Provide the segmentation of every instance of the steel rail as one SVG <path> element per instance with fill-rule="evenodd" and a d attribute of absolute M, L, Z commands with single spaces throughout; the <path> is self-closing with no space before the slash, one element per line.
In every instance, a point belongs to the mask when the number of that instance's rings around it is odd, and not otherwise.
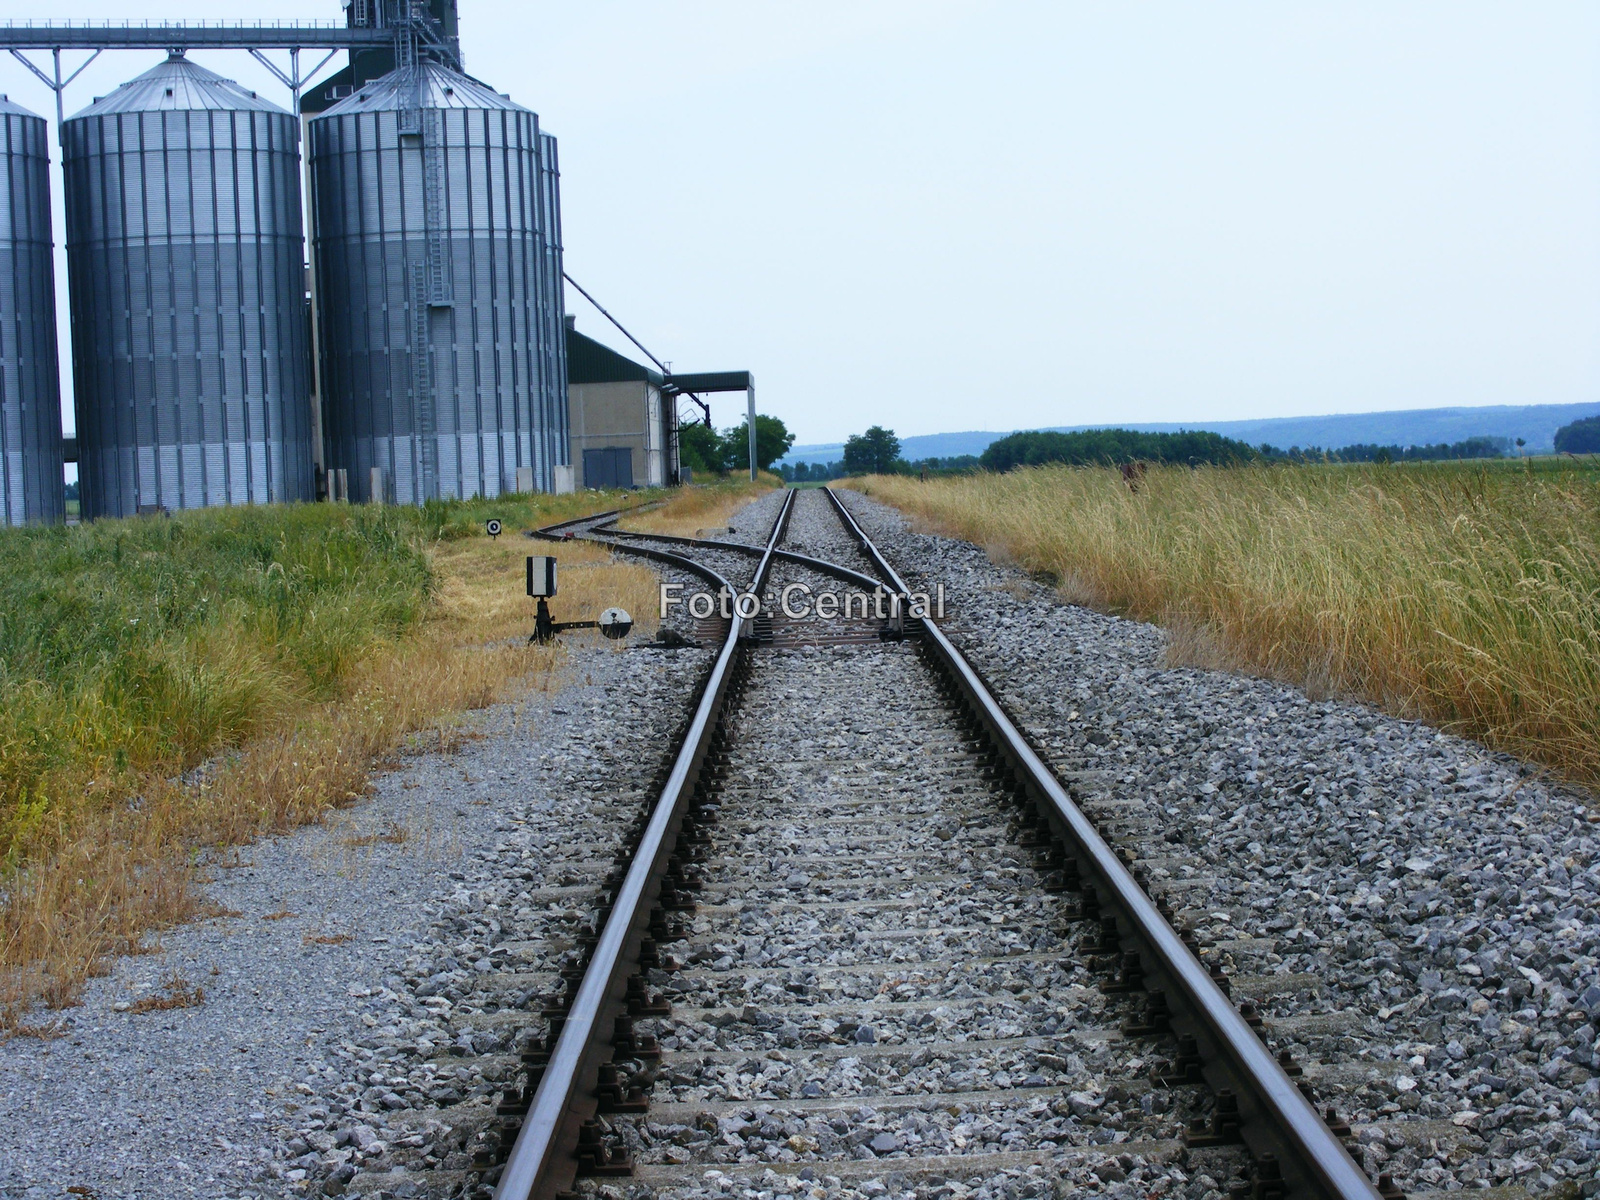
<path fill-rule="evenodd" d="M 594 527 L 595 535 L 633 538 L 717 550 L 723 550 L 759 556 L 767 552 L 765 548 L 748 543 L 689 538 L 684 536 L 642 533 L 610 528 L 618 517 Z M 870 590 L 882 588 L 886 582 L 838 564 L 799 553 L 775 548 L 771 552 L 775 559 L 807 567 L 823 574 L 829 574 Z M 641 548 L 617 547 L 639 553 L 647 553 Z"/>
<path fill-rule="evenodd" d="M 1205 1076 L 1213 1088 L 1231 1088 L 1240 1101 L 1242 1135 L 1255 1154 L 1275 1154 L 1291 1194 L 1319 1196 L 1327 1200 L 1381 1200 L 1378 1190 L 1161 913 L 1119 857 L 1056 780 L 962 654 L 932 620 L 922 620 L 928 643 L 998 742 L 1026 788 L 1049 806 L 1047 813 L 1115 909 L 1131 927 L 1126 931 L 1142 944 L 1146 977 L 1183 1004 L 1172 1011 L 1174 1027 L 1187 1023 L 1201 1045 Z M 911 592 L 831 489 L 823 488 L 847 530 L 899 594 Z"/>
<path fill-rule="evenodd" d="M 533 531 L 536 537 L 558 541 L 565 540 L 565 536 L 559 536 L 559 531 L 564 531 L 588 522 L 597 521 L 611 524 L 622 517 L 624 510 L 606 510 L 598 513 L 594 513 L 545 526 Z"/>
<path fill-rule="evenodd" d="M 656 507 L 663 502 L 655 501 L 631 505 L 625 508 L 596 512 L 554 523 L 531 531 L 533 536 L 549 540 L 561 541 L 566 539 L 565 535 L 557 536 L 562 531 L 566 531 L 590 522 L 600 522 L 604 524 L 612 524 L 631 513 Z"/>
<path fill-rule="evenodd" d="M 1147 896 L 1120 859 L 1064 791 L 973 668 L 931 619 L 921 623 L 939 663 L 964 694 L 1034 798 L 1045 802 L 1053 826 L 1072 845 L 1105 896 L 1108 906 L 1123 916 L 1141 947 L 1152 986 L 1164 985 L 1182 1006 L 1173 1013 L 1174 1024 L 1201 1042 L 1206 1080 L 1215 1088 L 1230 1087 L 1240 1099 L 1243 1137 L 1254 1152 L 1274 1154 L 1292 1194 L 1312 1194 L 1331 1200 L 1377 1200 L 1379 1193 Z M 871 589 L 887 584 L 903 597 L 912 592 L 831 490 L 824 489 L 846 529 L 884 578 L 879 580 L 840 565 L 776 547 L 778 527 L 766 546 L 609 529 L 621 514 L 596 514 L 564 525 L 598 521 L 590 536 L 622 537 L 762 556 L 752 591 L 758 592 L 774 559 L 796 563 Z M 606 541 L 616 550 L 689 567 L 708 577 L 715 573 L 675 554 Z M 742 623 L 736 617 L 728 638 L 736 641 Z M 779 521 L 786 521 L 793 493 Z"/>
<path fill-rule="evenodd" d="M 593 951 L 494 1193 L 496 1200 L 550 1200 L 571 1186 L 577 1170 L 575 1154 L 581 1126 L 599 1110 L 595 1089 L 600 1067 L 610 1058 L 613 1026 L 630 977 L 638 969 L 638 954 L 686 808 L 721 714 L 741 633 L 747 620 L 736 612 L 667 781 L 654 807 Z M 751 590 L 758 592 L 773 561 L 772 552 L 785 534 L 795 495 L 790 491 L 772 528 L 767 547 L 755 573 Z M 705 576 L 708 570 L 675 555 L 631 546 L 618 549 L 686 566 Z M 541 531 L 546 534 L 574 523 L 564 522 Z"/>

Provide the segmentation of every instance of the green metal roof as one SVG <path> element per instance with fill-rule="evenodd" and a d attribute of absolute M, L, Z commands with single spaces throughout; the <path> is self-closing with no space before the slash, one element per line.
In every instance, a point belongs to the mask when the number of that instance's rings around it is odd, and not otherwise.
<path fill-rule="evenodd" d="M 748 371 L 729 371 L 670 375 L 668 382 L 670 387 L 680 393 L 745 391 L 753 386 L 752 374 Z"/>
<path fill-rule="evenodd" d="M 607 346 L 573 329 L 567 329 L 569 384 L 585 384 L 630 381 L 647 381 L 659 387 L 664 381 L 660 373 L 631 360 Z"/>

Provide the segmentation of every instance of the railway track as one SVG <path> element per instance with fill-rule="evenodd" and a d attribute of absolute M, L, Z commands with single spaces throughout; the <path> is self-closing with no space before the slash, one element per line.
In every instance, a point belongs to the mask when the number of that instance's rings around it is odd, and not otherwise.
<path fill-rule="evenodd" d="M 1394 1195 L 1362 1174 L 1341 1143 L 1338 1119 L 1315 1110 L 1292 1062 L 1280 1063 L 1227 993 L 1228 981 L 1179 932 L 1028 746 L 987 687 L 932 620 L 743 617 L 731 604 L 722 644 L 674 761 L 658 780 L 597 899 L 591 933 L 563 964 L 569 986 L 545 1003 L 545 1024 L 523 1050 L 524 1084 L 502 1103 L 506 1136 L 479 1149 L 497 1198 L 549 1197 L 608 1184 L 636 1196 L 787 1193 L 1066 1195 L 1128 1183 L 1144 1194 L 1353 1197 Z M 905 596 L 907 587 L 829 491 L 787 492 L 764 546 L 626 534 L 609 514 L 544 531 L 604 540 L 724 591 L 762 594 L 771 612 L 788 586 Z"/>

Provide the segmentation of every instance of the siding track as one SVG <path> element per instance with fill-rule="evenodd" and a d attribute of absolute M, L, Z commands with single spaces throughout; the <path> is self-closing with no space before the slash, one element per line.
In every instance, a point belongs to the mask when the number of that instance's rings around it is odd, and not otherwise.
<path fill-rule="evenodd" d="M 569 987 L 546 1003 L 546 1023 L 523 1049 L 527 1085 L 501 1107 L 517 1136 L 481 1147 L 490 1178 L 507 1148 L 495 1196 L 516 1200 L 608 1185 L 635 1196 L 697 1196 L 728 1193 L 1062 1196 L 1125 1182 L 1152 1196 L 1201 1181 L 1239 1196 L 1379 1197 L 1379 1193 L 1225 989 L 1044 765 L 936 621 L 909 620 L 904 639 L 879 639 L 876 619 L 837 622 L 733 618 L 680 750 L 603 888 L 591 938 L 569 957 Z M 788 492 L 764 547 L 618 532 L 610 513 L 542 532 L 600 539 L 726 589 L 747 588 L 774 601 L 787 584 L 905 595 L 905 585 L 830 491 Z"/>

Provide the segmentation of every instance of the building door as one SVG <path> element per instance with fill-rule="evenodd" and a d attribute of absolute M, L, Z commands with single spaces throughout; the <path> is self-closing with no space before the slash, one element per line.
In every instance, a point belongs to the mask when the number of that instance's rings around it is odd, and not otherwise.
<path fill-rule="evenodd" d="M 583 453 L 584 487 L 597 489 L 630 488 L 634 486 L 633 482 L 631 449 L 627 447 L 606 447 L 595 449 L 585 449 Z"/>

